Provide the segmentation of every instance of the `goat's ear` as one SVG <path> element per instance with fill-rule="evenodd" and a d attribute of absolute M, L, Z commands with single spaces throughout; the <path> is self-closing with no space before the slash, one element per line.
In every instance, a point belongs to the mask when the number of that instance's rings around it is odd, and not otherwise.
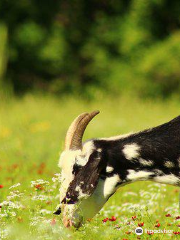
<path fill-rule="evenodd" d="M 77 174 L 74 179 L 70 184 L 65 198 L 62 202 L 72 204 L 70 203 L 75 203 L 82 197 L 78 194 L 82 193 L 88 196 L 92 195 L 97 185 L 99 180 L 99 176 L 101 172 L 105 167 L 105 160 L 103 160 L 100 153 L 96 151 L 91 154 L 89 159 L 87 163 Z"/>

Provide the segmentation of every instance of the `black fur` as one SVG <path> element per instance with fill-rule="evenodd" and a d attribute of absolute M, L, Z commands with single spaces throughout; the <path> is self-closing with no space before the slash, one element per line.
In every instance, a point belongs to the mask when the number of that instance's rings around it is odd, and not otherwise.
<path fill-rule="evenodd" d="M 169 174 L 171 173 L 179 177 L 180 175 L 180 170 L 178 160 L 180 156 L 180 116 L 169 122 L 154 128 L 150 129 L 137 133 L 131 135 L 117 140 L 95 140 L 94 143 L 96 148 L 101 148 L 106 159 L 107 163 L 116 170 L 110 174 L 118 173 L 123 181 L 126 181 L 127 170 L 132 169 L 137 171 L 139 170 L 154 171 L 154 175 L 150 178 L 157 176 L 156 169 L 160 170 L 165 174 Z M 122 151 L 125 145 L 136 143 L 140 148 L 140 157 L 146 160 L 152 160 L 154 164 L 151 166 L 146 167 L 141 165 L 139 161 L 139 158 L 132 161 L 127 160 L 124 155 Z M 174 168 L 168 168 L 164 166 L 166 161 L 170 161 L 174 164 Z"/>
<path fill-rule="evenodd" d="M 75 187 L 80 186 L 83 193 L 90 195 L 94 192 L 100 178 L 104 180 L 109 177 L 113 176 L 114 174 L 118 174 L 121 180 L 119 184 L 128 183 L 127 176 L 129 170 L 141 171 L 140 170 L 151 172 L 150 180 L 157 176 L 173 174 L 180 179 L 180 171 L 178 159 L 180 156 L 180 116 L 169 122 L 154 128 L 130 135 L 126 137 L 115 140 L 108 140 L 98 139 L 92 140 L 96 149 L 101 149 L 101 153 L 95 150 L 91 155 L 87 164 L 83 167 L 75 165 L 73 169 L 75 176 L 74 180 L 71 182 L 66 195 L 62 202 L 70 204 L 78 202 L 78 192 Z M 139 153 L 139 157 L 132 160 L 127 159 L 123 152 L 124 147 L 128 144 L 134 144 L 135 142 L 140 148 Z M 140 158 L 153 161 L 153 166 L 143 166 L 139 160 Z M 166 161 L 172 162 L 175 166 L 169 168 L 164 165 Z M 111 173 L 106 172 L 106 166 L 110 166 L 114 169 Z M 84 185 L 80 183 L 84 181 Z"/>

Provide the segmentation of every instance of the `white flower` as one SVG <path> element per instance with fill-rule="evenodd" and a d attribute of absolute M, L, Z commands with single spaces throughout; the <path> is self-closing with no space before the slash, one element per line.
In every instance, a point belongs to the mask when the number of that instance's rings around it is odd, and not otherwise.
<path fill-rule="evenodd" d="M 42 209 L 41 208 L 40 213 L 44 215 L 48 214 L 52 214 L 52 211 L 50 211 L 46 209 Z"/>
<path fill-rule="evenodd" d="M 22 184 L 19 183 L 12 185 L 9 189 L 15 188 L 21 185 Z"/>
<path fill-rule="evenodd" d="M 42 179 L 39 179 L 35 181 L 31 181 L 31 187 L 34 187 L 39 184 L 42 185 L 49 185 L 49 182 Z"/>

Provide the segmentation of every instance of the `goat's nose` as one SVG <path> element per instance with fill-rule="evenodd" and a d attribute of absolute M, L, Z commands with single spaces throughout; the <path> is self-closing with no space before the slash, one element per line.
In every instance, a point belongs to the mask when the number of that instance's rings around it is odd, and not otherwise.
<path fill-rule="evenodd" d="M 66 228 L 68 228 L 72 226 L 72 221 L 70 219 L 64 218 L 63 219 L 63 223 Z"/>

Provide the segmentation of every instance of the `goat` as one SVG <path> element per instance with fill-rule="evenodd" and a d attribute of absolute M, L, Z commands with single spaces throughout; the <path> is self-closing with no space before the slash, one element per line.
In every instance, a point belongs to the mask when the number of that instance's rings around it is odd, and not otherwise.
<path fill-rule="evenodd" d="M 79 228 L 85 220 L 91 218 L 98 213 L 98 212 L 119 187 L 136 181 L 149 180 L 165 184 L 169 184 L 179 186 L 180 182 L 180 116 L 166 123 L 156 127 L 139 132 L 130 134 L 107 138 L 91 139 L 82 144 L 82 140 L 83 134 L 88 124 L 100 111 L 95 111 L 91 113 L 84 113 L 80 115 L 73 121 L 68 130 L 65 141 L 65 148 L 60 157 L 59 166 L 62 170 L 62 175 L 60 191 L 60 206 L 54 214 L 60 214 L 62 209 L 63 215 L 63 222 L 66 228 L 72 226 Z"/>

